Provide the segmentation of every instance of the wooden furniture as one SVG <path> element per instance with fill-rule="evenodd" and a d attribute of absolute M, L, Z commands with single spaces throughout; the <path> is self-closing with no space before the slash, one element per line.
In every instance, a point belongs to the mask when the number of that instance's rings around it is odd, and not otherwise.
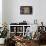
<path fill-rule="evenodd" d="M 5 46 L 15 46 L 15 42 L 16 41 L 12 40 L 12 38 L 9 38 L 5 39 Z"/>
<path fill-rule="evenodd" d="M 31 46 L 32 45 L 31 40 L 24 39 L 22 40 L 13 40 L 16 41 L 16 46 Z"/>
<path fill-rule="evenodd" d="M 6 41 L 6 46 L 14 46 L 12 45 L 17 46 L 39 46 L 38 41 L 36 40 L 32 40 L 34 39 L 28 40 L 24 38 L 22 39 L 21 40 L 22 36 L 20 39 L 16 39 L 16 37 L 10 37 L 12 38 L 8 38 Z"/>
<path fill-rule="evenodd" d="M 16 46 L 39 46 L 38 41 L 36 40 L 31 40 L 33 39 L 30 40 L 25 39 L 21 40 L 13 40 L 16 41 Z"/>
<path fill-rule="evenodd" d="M 39 44 L 46 44 L 46 32 L 41 32 L 41 34 L 39 38 Z"/>
<path fill-rule="evenodd" d="M 40 32 L 39 40 L 39 44 L 46 44 L 46 27 L 42 25 L 43 26 L 38 26 L 38 32 Z"/>
<path fill-rule="evenodd" d="M 31 46 L 32 42 L 31 44 L 31 40 L 24 39 L 20 39 L 19 41 L 19 39 L 10 38 L 6 39 L 6 43 L 5 41 L 6 46 Z"/>

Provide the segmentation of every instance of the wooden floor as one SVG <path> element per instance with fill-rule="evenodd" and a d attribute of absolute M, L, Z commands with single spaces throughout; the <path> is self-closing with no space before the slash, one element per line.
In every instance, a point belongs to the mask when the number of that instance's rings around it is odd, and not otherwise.
<path fill-rule="evenodd" d="M 4 46 L 4 44 L 0 44 L 0 46 Z"/>
<path fill-rule="evenodd" d="M 40 46 L 37 44 L 35 43 L 34 45 L 34 42 L 32 46 Z M 46 46 L 46 45 L 39 45 L 41 46 Z M 0 46 L 4 46 L 5 45 L 0 45 Z"/>
<path fill-rule="evenodd" d="M 46 46 L 46 45 L 39 45 L 42 46 Z"/>
<path fill-rule="evenodd" d="M 40 44 L 36 41 L 37 42 L 32 41 L 32 46 L 46 46 L 46 45 L 38 45 Z"/>

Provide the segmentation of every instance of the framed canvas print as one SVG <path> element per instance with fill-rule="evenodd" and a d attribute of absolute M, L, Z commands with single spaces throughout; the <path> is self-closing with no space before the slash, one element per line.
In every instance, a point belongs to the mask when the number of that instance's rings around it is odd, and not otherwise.
<path fill-rule="evenodd" d="M 20 6 L 20 14 L 32 14 L 32 6 Z"/>

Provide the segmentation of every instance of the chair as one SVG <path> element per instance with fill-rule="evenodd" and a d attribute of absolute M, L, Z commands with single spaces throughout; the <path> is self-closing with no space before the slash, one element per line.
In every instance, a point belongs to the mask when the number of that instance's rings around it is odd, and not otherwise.
<path fill-rule="evenodd" d="M 11 38 L 7 38 L 5 41 L 6 46 L 15 46 L 15 40 L 14 42 Z"/>
<path fill-rule="evenodd" d="M 38 32 L 40 32 L 39 41 L 39 45 L 41 45 L 44 44 L 42 45 L 46 44 L 46 32 L 45 28 L 46 28 L 45 26 L 38 26 Z"/>

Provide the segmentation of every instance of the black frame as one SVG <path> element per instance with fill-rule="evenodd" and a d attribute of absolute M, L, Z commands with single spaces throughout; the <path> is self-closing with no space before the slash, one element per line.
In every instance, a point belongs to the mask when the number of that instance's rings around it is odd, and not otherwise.
<path fill-rule="evenodd" d="M 32 6 L 20 6 L 20 14 L 32 14 L 33 10 L 32 12 Z"/>

